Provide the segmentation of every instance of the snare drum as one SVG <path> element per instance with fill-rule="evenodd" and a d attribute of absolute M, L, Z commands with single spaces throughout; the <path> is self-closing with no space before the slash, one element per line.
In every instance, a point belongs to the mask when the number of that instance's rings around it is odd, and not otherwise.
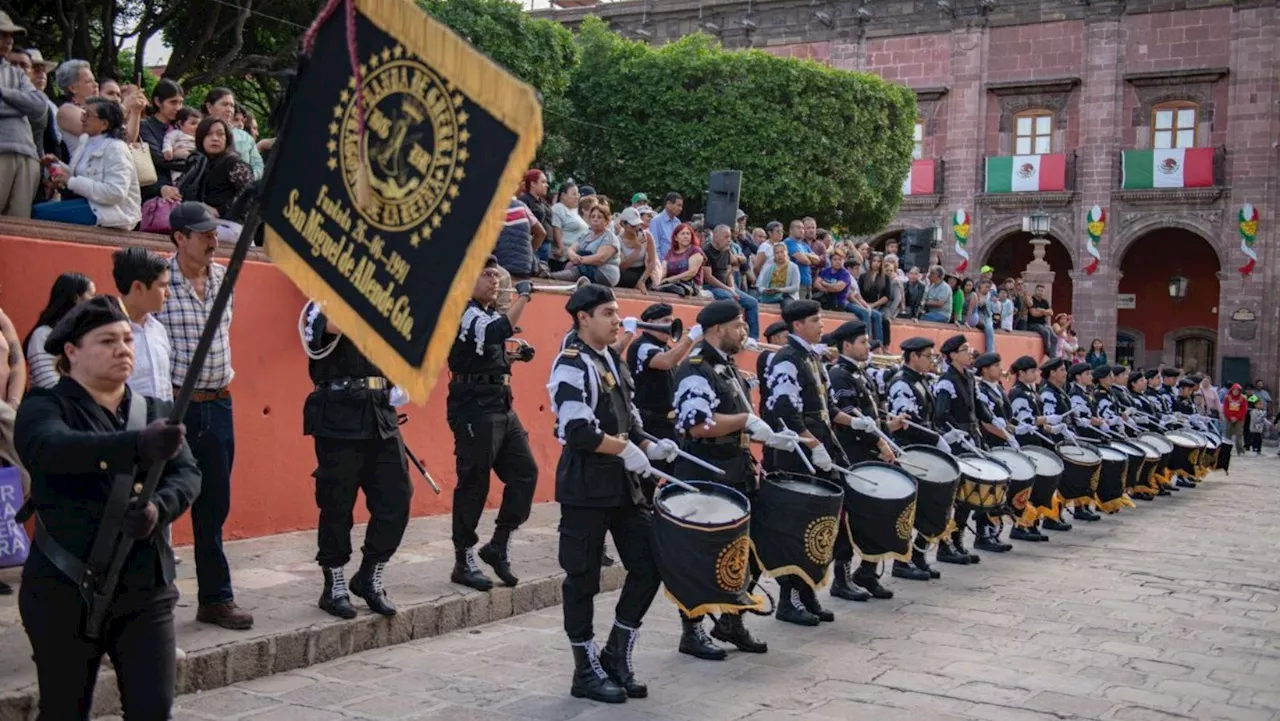
<path fill-rule="evenodd" d="M 955 457 L 932 446 L 912 445 L 904 448 L 904 453 L 899 459 L 899 464 L 918 481 L 918 494 L 914 525 L 923 538 L 932 544 L 947 535 L 951 524 L 951 510 L 961 472 L 958 462 Z"/>
<path fill-rule="evenodd" d="M 1161 452 L 1145 439 L 1140 438 L 1127 441 L 1141 450 L 1144 455 L 1135 485 L 1130 489 L 1134 492 L 1154 495 L 1158 493 L 1157 481 L 1155 479 L 1155 473 L 1162 460 Z"/>
<path fill-rule="evenodd" d="M 1162 433 L 1146 432 L 1139 435 L 1139 440 L 1147 443 L 1158 451 L 1160 459 L 1154 470 L 1153 487 L 1168 483 L 1166 476 L 1169 469 L 1175 446 Z"/>
<path fill-rule="evenodd" d="M 1098 484 L 1102 457 L 1090 447 L 1068 443 L 1059 443 L 1055 449 L 1065 465 L 1059 488 L 1060 493 L 1065 503 L 1079 503 L 1092 501 Z"/>
<path fill-rule="evenodd" d="M 915 520 L 917 501 L 917 485 L 915 479 L 898 467 L 879 462 L 865 462 L 855 465 L 845 477 L 844 507 L 846 512 L 846 532 L 863 561 L 878 561 L 890 558 L 905 561 L 910 561 L 911 534 Z"/>
<path fill-rule="evenodd" d="M 1169 470 L 1189 476 L 1194 475 L 1200 453 L 1207 443 L 1203 436 L 1192 431 L 1178 429 L 1170 431 L 1165 434 L 1174 447 L 1169 464 Z"/>
<path fill-rule="evenodd" d="M 1035 463 L 1036 477 L 1033 484 L 1030 502 L 1041 516 L 1060 521 L 1060 502 L 1057 493 L 1064 470 L 1064 464 L 1060 457 L 1051 449 L 1034 446 L 1025 446 L 1022 451 Z"/>
<path fill-rule="evenodd" d="M 1219 446 L 1216 467 L 1217 469 L 1229 474 L 1229 468 L 1234 446 L 1233 442 L 1229 439 L 1224 437 L 1220 437 L 1221 443 Z"/>
<path fill-rule="evenodd" d="M 774 577 L 794 575 L 815 589 L 825 585 L 834 547 L 844 494 L 840 486 L 822 479 L 796 473 L 778 472 L 766 475 L 756 496 L 750 534 L 764 572 Z"/>
<path fill-rule="evenodd" d="M 1010 448 L 996 448 L 987 453 L 1009 468 L 1010 478 L 1007 494 L 1007 503 L 1002 512 L 1019 521 L 1028 526 L 1036 520 L 1035 506 L 1031 502 L 1033 487 L 1036 477 L 1036 465 L 1029 455 Z"/>
<path fill-rule="evenodd" d="M 1004 506 L 1011 476 L 1009 468 L 1001 462 L 973 454 L 964 454 L 959 457 L 961 472 L 961 480 L 957 489 L 956 504 L 958 508 L 983 513 L 998 513 Z"/>
<path fill-rule="evenodd" d="M 1199 432 L 1206 442 L 1206 446 L 1202 452 L 1197 464 L 1202 478 L 1205 475 L 1209 472 L 1216 469 L 1221 448 L 1224 445 L 1220 436 L 1211 432 Z"/>
<path fill-rule="evenodd" d="M 749 569 L 750 541 L 750 503 L 742 493 L 721 484 L 703 481 L 689 481 L 700 493 L 669 483 L 656 491 L 654 501 L 653 539 L 656 561 L 667 594 L 686 615 L 699 616 L 707 612 L 720 613 L 765 609 L 765 598 L 748 595 L 751 576 Z"/>
<path fill-rule="evenodd" d="M 1101 510 L 1107 513 L 1114 513 L 1125 507 L 1136 507 L 1126 493 L 1131 480 L 1135 479 L 1141 463 L 1145 462 L 1145 455 L 1140 449 L 1123 441 L 1115 440 L 1098 446 L 1097 450 L 1102 457 L 1102 468 L 1096 494 L 1096 499 Z"/>

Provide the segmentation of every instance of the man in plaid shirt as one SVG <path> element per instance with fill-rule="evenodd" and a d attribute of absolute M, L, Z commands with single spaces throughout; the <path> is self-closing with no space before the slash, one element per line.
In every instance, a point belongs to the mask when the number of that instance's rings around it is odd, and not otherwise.
<path fill-rule="evenodd" d="M 202 475 L 201 492 L 191 509 L 198 588 L 198 621 L 238 630 L 251 628 L 253 616 L 235 604 L 228 563 L 222 546 L 222 530 L 230 508 L 230 484 L 235 446 L 231 396 L 228 387 L 234 377 L 229 340 L 233 303 L 229 303 L 195 386 L 190 405 L 184 417 L 188 440 Z M 170 262 L 170 295 L 157 318 L 166 328 L 172 347 L 172 379 L 175 397 L 184 381 L 193 355 L 226 271 L 213 261 L 217 243 L 217 221 L 210 207 L 198 202 L 182 202 L 169 215 L 176 252 Z"/>

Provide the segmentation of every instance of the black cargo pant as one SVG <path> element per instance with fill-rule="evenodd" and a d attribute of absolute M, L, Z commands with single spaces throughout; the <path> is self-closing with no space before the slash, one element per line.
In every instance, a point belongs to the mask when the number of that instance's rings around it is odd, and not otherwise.
<path fill-rule="evenodd" d="M 477 529 L 489 492 L 491 472 L 495 472 L 505 487 L 496 522 L 497 533 L 508 536 L 528 519 L 537 483 L 538 469 L 529 444 L 527 433 L 513 409 L 503 413 L 485 414 L 469 419 L 452 419 L 450 425 L 454 435 L 457 477 L 452 515 L 452 541 L 456 549 L 470 548 L 478 542 Z"/>
<path fill-rule="evenodd" d="M 87 640 L 81 633 L 86 607 L 74 584 L 62 578 L 25 578 L 20 588 L 19 609 L 37 667 L 39 694 L 39 721 L 89 721 L 93 703 L 93 696 L 103 653 L 109 655 L 114 666 L 125 720 L 134 721 L 168 721 L 174 697 L 176 676 L 174 610 L 179 593 L 174 586 L 121 592 L 110 608 L 98 641 Z"/>
<path fill-rule="evenodd" d="M 594 638 L 594 598 L 600 591 L 601 563 L 606 533 L 610 533 L 627 574 L 615 611 L 615 620 L 630 628 L 638 628 L 658 592 L 660 580 L 652 545 L 652 519 L 649 509 L 632 505 L 610 508 L 571 506 L 562 505 L 559 529 L 559 563 L 567 575 L 562 584 L 563 598 L 564 628 L 571 642 L 580 643 Z"/>
<path fill-rule="evenodd" d="M 409 520 L 412 491 L 402 439 L 398 432 L 392 437 L 354 440 L 316 437 L 315 442 L 317 462 L 315 499 L 320 512 L 317 533 L 318 546 L 317 563 L 327 568 L 345 565 L 350 559 L 352 550 L 350 537 L 353 524 L 353 511 L 358 491 L 363 489 L 370 517 L 362 550 L 364 559 L 373 562 L 387 562 L 400 544 Z"/>

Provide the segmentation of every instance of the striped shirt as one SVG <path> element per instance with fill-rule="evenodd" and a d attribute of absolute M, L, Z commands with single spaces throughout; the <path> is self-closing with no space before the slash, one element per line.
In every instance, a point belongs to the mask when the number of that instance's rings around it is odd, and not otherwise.
<path fill-rule="evenodd" d="M 197 295 L 190 281 L 183 275 L 175 254 L 170 263 L 170 296 L 156 317 L 168 332 L 172 353 L 172 382 L 175 387 L 182 385 L 195 350 L 226 271 L 221 265 L 211 262 L 203 300 Z M 218 390 L 228 387 L 234 376 L 231 361 L 229 334 L 233 312 L 234 296 L 232 296 L 195 385 L 196 390 Z"/>

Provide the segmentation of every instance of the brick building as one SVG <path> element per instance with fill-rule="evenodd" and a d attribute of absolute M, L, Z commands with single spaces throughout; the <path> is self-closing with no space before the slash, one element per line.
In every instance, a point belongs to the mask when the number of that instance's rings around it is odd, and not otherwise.
<path fill-rule="evenodd" d="M 697 30 L 717 35 L 727 48 L 751 47 L 874 74 L 914 88 L 919 101 L 917 182 L 890 226 L 872 239 L 878 243 L 911 228 L 941 228 L 944 265 L 954 268 L 960 259 L 952 243 L 951 218 L 960 207 L 971 216 L 970 268 L 991 264 L 1001 276 L 1017 275 L 1050 284 L 1054 308 L 1073 312 L 1082 342 L 1102 337 L 1111 353 L 1140 365 L 1173 364 L 1276 381 L 1280 323 L 1276 263 L 1280 157 L 1280 2 L 1273 0 L 946 0 L 630 0 L 591 5 L 592 0 L 561 0 L 561 6 L 537 12 L 572 26 L 588 14 L 600 15 L 622 34 L 658 44 Z M 1259 212 L 1256 271 L 1245 278 L 1237 214 L 1246 202 Z M 1095 204 L 1105 209 L 1109 222 L 1098 246 L 1100 264 L 1090 275 L 1086 214 Z M 1023 231 L 1024 218 L 1048 216 L 1049 230 L 1042 243 Z"/>

